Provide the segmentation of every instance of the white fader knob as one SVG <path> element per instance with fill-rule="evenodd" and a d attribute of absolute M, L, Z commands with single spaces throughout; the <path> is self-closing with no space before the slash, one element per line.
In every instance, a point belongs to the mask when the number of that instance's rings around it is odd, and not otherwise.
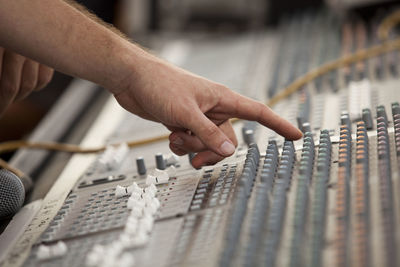
<path fill-rule="evenodd" d="M 170 177 L 176 177 L 177 173 L 176 168 L 172 165 L 170 166 L 166 169 L 166 171 Z"/>
<path fill-rule="evenodd" d="M 176 155 L 172 153 L 170 153 L 166 156 L 165 161 L 167 166 L 171 166 L 175 165 L 179 163 L 179 157 Z"/>
<path fill-rule="evenodd" d="M 44 245 L 40 245 L 37 251 L 37 258 L 41 260 L 49 259 L 51 255 L 50 250 L 50 248 L 49 247 Z"/>
<path fill-rule="evenodd" d="M 125 252 L 119 257 L 118 264 L 117 262 L 116 266 L 126 267 L 130 266 L 134 266 L 135 264 L 135 260 L 133 255 L 129 252 Z"/>
<path fill-rule="evenodd" d="M 128 194 L 127 189 L 125 187 L 118 185 L 117 185 L 115 189 L 115 194 L 117 198 L 125 196 Z"/>
<path fill-rule="evenodd" d="M 167 172 L 162 170 L 156 169 L 153 172 L 147 176 L 146 180 L 146 184 L 149 185 L 153 183 L 156 184 L 161 184 L 168 183 L 169 179 L 169 176 Z"/>
<path fill-rule="evenodd" d="M 139 186 L 136 182 L 133 182 L 132 185 L 128 186 L 127 189 L 128 193 L 131 194 L 136 193 L 141 194 L 143 191 L 144 190 L 140 187 Z"/>
<path fill-rule="evenodd" d="M 57 242 L 52 248 L 53 250 L 53 254 L 58 257 L 63 256 L 68 252 L 68 249 L 66 245 L 63 241 L 61 241 Z"/>
<path fill-rule="evenodd" d="M 143 190 L 146 192 L 148 192 L 149 190 L 150 194 L 152 194 L 154 196 L 155 196 L 157 192 L 157 187 L 153 184 L 151 184 Z"/>

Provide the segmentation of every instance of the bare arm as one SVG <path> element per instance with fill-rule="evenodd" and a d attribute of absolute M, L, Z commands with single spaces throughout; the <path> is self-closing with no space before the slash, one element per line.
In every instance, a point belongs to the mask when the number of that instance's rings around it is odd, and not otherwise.
<path fill-rule="evenodd" d="M 0 45 L 55 68 L 65 73 L 92 81 L 110 90 L 125 109 L 144 118 L 162 123 L 173 132 L 170 137 L 170 149 L 181 156 L 190 151 L 199 152 L 192 162 L 195 167 L 214 163 L 233 153 L 237 141 L 229 119 L 235 117 L 257 121 L 289 139 L 297 139 L 301 137 L 301 132 L 261 103 L 247 98 L 233 92 L 224 86 L 187 72 L 155 57 L 130 42 L 71 5 L 61 0 L 0 0 Z"/>
<path fill-rule="evenodd" d="M 12 1 L 0 0 L 0 45 L 28 57 L 53 67 L 65 73 L 93 81 L 109 89 L 113 89 L 113 92 L 117 91 L 116 85 L 122 85 L 128 75 L 132 75 L 131 63 L 139 61 L 138 57 L 145 56 L 143 51 L 106 27 L 100 24 L 66 2 L 59 0 L 18 0 Z"/>

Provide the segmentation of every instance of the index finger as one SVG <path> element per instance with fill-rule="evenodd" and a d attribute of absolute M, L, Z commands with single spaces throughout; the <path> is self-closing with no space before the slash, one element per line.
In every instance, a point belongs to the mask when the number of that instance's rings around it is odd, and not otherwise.
<path fill-rule="evenodd" d="M 302 132 L 288 121 L 277 114 L 264 104 L 234 92 L 230 94 L 225 96 L 221 101 L 221 107 L 224 111 L 224 113 L 228 114 L 233 117 L 247 120 L 256 121 L 265 126 L 273 130 L 279 134 L 290 140 L 296 140 L 302 137 Z"/>

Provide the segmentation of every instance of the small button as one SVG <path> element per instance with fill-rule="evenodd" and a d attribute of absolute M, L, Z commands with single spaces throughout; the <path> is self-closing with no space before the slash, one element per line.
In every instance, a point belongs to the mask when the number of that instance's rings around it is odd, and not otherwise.
<path fill-rule="evenodd" d="M 163 154 L 162 153 L 158 153 L 155 155 L 156 165 L 157 169 L 162 170 L 164 170 L 166 167 L 166 165 Z"/>
<path fill-rule="evenodd" d="M 198 203 L 197 205 L 193 205 L 191 206 L 191 210 L 196 210 L 200 209 L 200 205 Z"/>
<path fill-rule="evenodd" d="M 193 201 L 192 204 L 193 205 L 201 204 L 203 201 L 203 199 L 197 199 Z"/>
<path fill-rule="evenodd" d="M 206 196 L 205 195 L 204 193 L 199 193 L 201 194 L 196 194 L 194 197 L 194 199 L 202 199 Z"/>
<path fill-rule="evenodd" d="M 197 194 L 206 193 L 206 189 L 204 188 L 200 188 L 199 190 L 198 188 L 196 192 Z"/>
<path fill-rule="evenodd" d="M 147 170 L 145 164 L 144 158 L 142 157 L 138 157 L 136 160 L 137 170 L 140 175 L 142 175 L 146 174 Z"/>

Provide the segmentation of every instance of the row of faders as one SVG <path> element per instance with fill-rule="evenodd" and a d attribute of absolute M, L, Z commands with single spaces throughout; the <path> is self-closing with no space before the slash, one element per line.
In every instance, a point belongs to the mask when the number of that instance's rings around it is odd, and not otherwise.
<path fill-rule="evenodd" d="M 340 130 L 339 152 L 338 159 L 338 165 L 339 163 L 337 178 L 336 204 L 335 208 L 336 220 L 336 238 L 335 242 L 336 252 L 337 253 L 336 258 L 338 262 L 338 266 L 343 266 L 346 264 L 348 249 L 349 226 L 350 206 L 350 180 L 352 171 L 351 167 L 352 155 L 352 141 L 351 128 L 346 124 L 342 124 Z"/>
<path fill-rule="evenodd" d="M 370 244 L 368 243 L 369 237 L 370 222 L 369 217 L 370 212 L 369 201 L 370 201 L 369 194 L 369 185 L 368 187 L 369 179 L 369 141 L 366 127 L 364 121 L 360 121 L 357 123 L 356 142 L 356 155 L 355 178 L 355 204 L 354 208 L 355 216 L 355 221 L 353 226 L 353 230 L 356 234 L 354 240 L 353 251 L 355 262 L 358 266 L 369 266 L 370 262 L 369 256 L 370 254 Z"/>
<path fill-rule="evenodd" d="M 396 258 L 396 252 L 395 229 L 395 217 L 393 189 L 391 158 L 391 152 L 390 139 L 388 131 L 388 118 L 384 106 L 377 106 L 377 144 L 378 166 L 379 186 L 381 205 L 381 216 L 383 221 L 384 255 L 384 259 L 388 267 L 389 266 L 395 266 Z"/>
<path fill-rule="evenodd" d="M 394 147 L 397 155 L 399 139 L 397 133 L 400 129 L 400 109 L 398 103 L 393 103 L 392 108 L 396 146 L 391 146 L 392 140 L 390 136 L 392 122 L 388 117 L 384 106 L 377 106 L 376 111 L 376 133 L 367 130 L 374 128 L 369 120 L 358 121 L 356 127 L 356 141 L 352 140 L 351 127 L 347 120 L 342 120 L 339 144 L 337 177 L 335 201 L 335 236 L 334 240 L 335 260 L 335 266 L 373 266 L 377 264 L 381 266 L 397 266 L 396 221 L 396 205 L 394 192 L 398 190 L 394 187 L 398 166 L 394 169 L 393 153 Z"/>
<path fill-rule="evenodd" d="M 396 102 L 392 106 L 393 121 L 387 114 L 384 105 L 376 108 L 376 121 L 371 121 L 372 111 L 354 124 L 347 112 L 341 114 L 340 138 L 332 137 L 328 130 L 321 130 L 319 138 L 306 126 L 302 146 L 297 148 L 292 141 L 285 140 L 281 145 L 274 140 L 269 140 L 265 154 L 261 155 L 257 144 L 250 143 L 244 162 L 226 163 L 218 167 L 207 167 L 202 173 L 202 178 L 193 183 L 190 175 L 184 179 L 172 179 L 171 183 L 188 183 L 189 187 L 183 187 L 176 199 L 180 204 L 184 193 L 190 194 L 182 213 L 159 217 L 166 212 L 165 200 L 172 189 L 153 185 L 142 187 L 135 183 L 109 188 L 87 194 L 88 202 L 84 201 L 77 205 L 77 194 L 72 192 L 66 201 L 67 211 L 61 209 L 55 219 L 56 225 L 50 227 L 34 250 L 35 257 L 31 257 L 26 266 L 37 264 L 49 266 L 122 266 L 155 265 L 147 255 L 166 256 L 156 264 L 168 266 L 316 266 L 397 266 L 398 228 L 399 215 L 398 176 L 400 153 L 400 106 Z M 165 243 L 159 241 L 158 235 L 175 231 L 177 235 L 166 235 Z M 72 207 L 78 210 L 72 218 L 65 216 Z M 69 221 L 68 225 L 58 221 Z"/>
<path fill-rule="evenodd" d="M 352 121 L 348 113 L 342 113 L 339 139 L 331 138 L 329 130 L 321 130 L 319 140 L 314 141 L 315 136 L 311 131 L 305 131 L 301 150 L 296 150 L 292 141 L 285 141 L 280 149 L 274 140 L 270 140 L 264 157 L 260 156 L 256 145 L 250 144 L 243 170 L 230 207 L 223 244 L 218 266 L 377 266 L 396 266 L 397 258 L 396 210 L 399 206 L 396 202 L 397 167 L 393 157 L 400 156 L 400 106 L 395 102 L 392 106 L 393 124 L 386 114 L 384 106 L 378 106 L 376 110 L 376 124 L 371 122 L 368 116 L 364 116 L 365 120 Z M 394 130 L 394 138 L 390 137 Z"/>
<path fill-rule="evenodd" d="M 276 175 L 272 196 L 272 201 L 271 206 L 266 224 L 266 236 L 261 245 L 261 251 L 260 262 L 266 266 L 273 266 L 276 261 L 277 252 L 282 236 L 284 218 L 287 204 L 287 192 L 290 186 L 292 177 L 295 160 L 295 149 L 292 141 L 285 141 L 282 150 L 280 162 Z"/>
<path fill-rule="evenodd" d="M 327 194 L 327 185 L 329 181 L 332 149 L 332 145 L 328 130 L 321 131 L 318 150 L 318 157 L 315 156 L 314 143 L 311 132 L 306 132 L 305 134 L 300 164 L 296 196 L 293 226 L 293 232 L 292 237 L 290 265 L 295 266 L 303 265 L 304 266 L 320 266 L 321 262 L 321 250 L 323 242 L 323 235 L 325 228 L 325 221 Z M 304 246 L 307 212 L 307 206 L 310 205 L 311 221 L 312 228 L 311 235 L 311 245 L 310 256 L 304 253 Z M 314 188 L 313 197 L 308 205 L 309 192 L 309 187 L 313 182 Z M 313 177 L 314 167 L 316 164 L 316 172 Z M 316 157 L 316 163 L 313 162 Z"/>
<path fill-rule="evenodd" d="M 322 130 L 317 149 L 311 132 L 305 132 L 300 160 L 296 161 L 296 150 L 292 141 L 285 141 L 282 146 L 280 156 L 277 144 L 273 139 L 269 141 L 264 158 L 258 161 L 258 149 L 251 144 L 240 180 L 247 181 L 252 190 L 249 196 L 249 187 L 239 184 L 231 207 L 225 235 L 225 244 L 220 260 L 220 266 L 282 266 L 281 252 L 287 242 L 285 235 L 285 229 L 290 228 L 289 253 L 290 259 L 286 262 L 292 266 L 321 266 L 321 256 L 324 249 L 324 240 L 326 213 L 327 192 L 331 166 L 332 144 L 328 130 Z M 289 195 L 294 196 L 295 200 L 293 209 L 289 208 Z M 311 217 L 312 227 L 307 226 L 309 213 Z M 310 190 L 312 183 L 314 192 L 310 198 Z M 304 245 L 309 243 L 312 249 Z M 306 229 L 311 229 L 310 234 Z M 258 174 L 255 178 L 252 174 Z M 287 214 L 293 212 L 293 216 Z M 287 224 L 288 215 L 290 219 Z"/>
<path fill-rule="evenodd" d="M 316 174 L 314 180 L 314 198 L 312 199 L 311 214 L 312 218 L 311 223 L 312 230 L 311 237 L 311 245 L 312 249 L 310 258 L 311 266 L 320 266 L 322 245 L 323 243 L 323 233 L 325 232 L 326 218 L 327 194 L 328 185 L 330 177 L 332 150 L 332 145 L 328 130 L 321 131 L 320 140 L 318 151 L 318 156 L 316 164 Z"/>
<path fill-rule="evenodd" d="M 242 174 L 238 182 L 231 208 L 231 212 L 226 227 L 225 240 L 225 244 L 221 254 L 220 263 L 221 266 L 230 266 L 232 258 L 235 252 L 240 235 L 240 231 L 246 214 L 247 204 L 248 199 L 251 193 L 256 175 L 260 157 L 260 153 L 256 144 L 251 144 L 248 150 L 246 157 Z"/>

